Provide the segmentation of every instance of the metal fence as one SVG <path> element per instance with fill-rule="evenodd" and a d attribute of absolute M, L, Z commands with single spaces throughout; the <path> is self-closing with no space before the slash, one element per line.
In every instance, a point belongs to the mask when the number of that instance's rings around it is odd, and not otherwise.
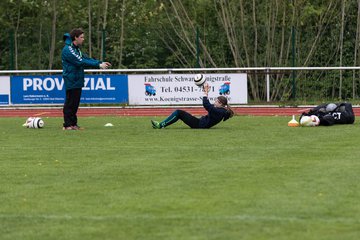
<path fill-rule="evenodd" d="M 239 68 L 170 68 L 148 69 L 108 69 L 104 70 L 94 69 L 88 69 L 84 71 L 87 73 L 114 73 L 138 74 L 151 73 L 155 74 L 188 73 L 238 73 L 243 72 L 248 73 L 248 81 L 256 78 L 260 101 L 270 102 L 287 100 L 308 101 L 333 100 L 342 100 L 357 99 L 360 94 L 360 83 L 359 79 L 360 67 L 355 66 L 353 67 L 261 67 Z M 5 70 L 0 72 L 0 76 L 7 75 L 40 74 L 57 74 L 62 73 L 62 70 Z M 252 98 L 252 93 L 251 84 L 248 85 L 249 98 Z"/>

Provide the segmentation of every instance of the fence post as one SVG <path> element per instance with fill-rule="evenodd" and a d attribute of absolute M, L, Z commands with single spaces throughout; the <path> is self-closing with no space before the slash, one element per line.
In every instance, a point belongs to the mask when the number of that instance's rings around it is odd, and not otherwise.
<path fill-rule="evenodd" d="M 296 62 L 295 63 L 296 55 L 295 57 L 296 52 L 295 45 L 295 38 L 296 30 L 294 26 L 292 26 L 292 67 L 295 68 Z M 295 70 L 292 70 L 292 99 L 295 100 L 296 96 L 296 81 Z"/>
<path fill-rule="evenodd" d="M 200 68 L 200 51 L 199 36 L 199 29 L 197 26 L 196 31 L 196 68 Z"/>
<path fill-rule="evenodd" d="M 9 33 L 9 66 L 10 70 L 14 70 L 14 51 L 15 53 L 14 46 L 14 30 L 11 29 Z"/>
<path fill-rule="evenodd" d="M 266 70 L 266 86 L 267 102 L 270 102 L 270 72 L 268 68 Z"/>
<path fill-rule="evenodd" d="M 105 61 L 106 57 L 106 31 L 104 27 L 102 30 L 102 59 L 100 60 Z"/>

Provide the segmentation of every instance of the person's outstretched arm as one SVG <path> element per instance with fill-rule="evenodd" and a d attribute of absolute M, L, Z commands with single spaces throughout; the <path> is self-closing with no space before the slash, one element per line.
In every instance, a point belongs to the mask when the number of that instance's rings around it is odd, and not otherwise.
<path fill-rule="evenodd" d="M 203 86 L 204 93 L 203 100 L 203 107 L 209 112 L 213 107 L 213 106 L 208 99 L 208 94 L 210 90 L 211 87 L 210 87 L 208 83 L 205 83 Z"/>

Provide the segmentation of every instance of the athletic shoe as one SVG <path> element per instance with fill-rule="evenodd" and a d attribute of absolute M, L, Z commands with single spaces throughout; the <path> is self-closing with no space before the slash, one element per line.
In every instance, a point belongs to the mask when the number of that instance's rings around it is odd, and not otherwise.
<path fill-rule="evenodd" d="M 152 126 L 154 129 L 158 129 L 162 128 L 159 122 L 151 120 Z"/>
<path fill-rule="evenodd" d="M 79 126 L 76 125 L 71 127 L 75 129 L 73 130 L 83 130 L 85 129 Z"/>

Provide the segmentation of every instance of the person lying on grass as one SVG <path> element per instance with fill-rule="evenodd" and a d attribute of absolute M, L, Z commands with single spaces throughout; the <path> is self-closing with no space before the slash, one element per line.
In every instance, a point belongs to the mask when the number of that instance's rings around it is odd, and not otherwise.
<path fill-rule="evenodd" d="M 211 104 L 208 99 L 208 94 L 210 90 L 209 84 L 205 83 L 203 86 L 204 91 L 204 95 L 202 99 L 203 103 L 203 107 L 207 110 L 208 114 L 199 118 L 196 117 L 185 111 L 181 110 L 176 110 L 168 117 L 164 120 L 160 122 L 155 121 L 151 120 L 152 126 L 155 129 L 159 129 L 164 128 L 176 122 L 180 119 L 187 125 L 191 128 L 210 128 L 222 121 L 226 121 L 234 115 L 234 113 L 230 106 L 228 105 L 228 101 L 226 97 L 220 96 L 215 100 L 214 104 Z"/>

